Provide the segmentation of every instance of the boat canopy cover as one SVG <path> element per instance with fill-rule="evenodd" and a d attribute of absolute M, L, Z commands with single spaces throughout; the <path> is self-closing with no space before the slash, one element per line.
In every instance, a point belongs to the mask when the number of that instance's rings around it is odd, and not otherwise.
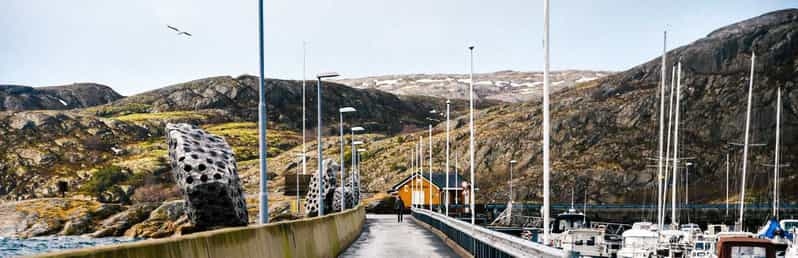
<path fill-rule="evenodd" d="M 774 238 L 778 235 L 784 238 L 790 239 L 791 240 L 793 239 L 793 235 L 789 232 L 786 231 L 782 229 L 777 219 L 773 218 L 771 219 L 770 219 L 766 228 L 763 232 L 760 232 L 760 236 L 770 239 Z"/>

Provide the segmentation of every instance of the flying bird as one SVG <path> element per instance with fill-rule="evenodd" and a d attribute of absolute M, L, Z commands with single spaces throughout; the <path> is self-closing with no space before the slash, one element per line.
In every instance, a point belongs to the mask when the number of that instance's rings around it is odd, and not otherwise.
<path fill-rule="evenodd" d="M 175 27 L 168 25 L 167 26 L 168 28 L 177 32 L 177 35 L 185 35 L 190 37 L 193 35 L 188 32 L 182 31 L 179 29 Z"/>

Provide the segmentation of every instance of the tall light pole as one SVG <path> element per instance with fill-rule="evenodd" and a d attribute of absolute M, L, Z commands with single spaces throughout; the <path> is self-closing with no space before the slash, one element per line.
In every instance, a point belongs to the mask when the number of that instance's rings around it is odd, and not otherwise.
<path fill-rule="evenodd" d="M 410 170 L 411 174 L 410 178 L 411 196 L 411 208 L 415 208 L 415 201 L 416 203 L 415 196 L 416 198 L 415 189 L 415 175 L 413 171 L 414 171 L 415 167 L 415 160 L 414 155 L 415 155 L 413 147 L 411 147 L 411 149 L 409 153 L 410 155 Z M 409 136 L 412 137 L 412 135 Z"/>
<path fill-rule="evenodd" d="M 474 46 L 469 46 L 470 61 L 469 84 L 469 108 L 470 112 L 469 119 L 469 128 L 470 132 L 469 143 L 470 169 L 470 184 L 471 188 L 470 193 L 470 202 L 471 224 L 474 225 L 475 223 L 475 209 L 474 200 L 475 190 L 474 161 L 474 95 L 473 84 L 474 86 L 473 77 L 473 54 Z"/>
<path fill-rule="evenodd" d="M 550 192 L 550 169 L 549 136 L 550 132 L 549 117 L 549 47 L 549 0 L 544 0 L 544 38 L 543 42 L 544 52 L 544 76 L 543 99 L 543 183 L 543 193 L 544 197 L 543 204 L 543 222 L 544 230 L 543 243 L 548 245 L 550 240 Z"/>
<path fill-rule="evenodd" d="M 429 208 L 432 212 L 433 191 L 432 190 L 432 174 L 433 170 L 432 165 L 432 147 L 433 149 L 432 140 L 432 123 L 435 122 L 439 121 L 439 120 L 429 117 L 425 118 L 430 121 L 429 128 L 429 151 L 428 149 L 429 157 L 429 177 L 431 185 L 430 184 L 429 193 L 429 198 L 430 204 Z M 435 115 L 433 114 L 437 114 L 437 111 L 433 109 L 429 113 Z"/>
<path fill-rule="evenodd" d="M 352 137 L 351 144 L 351 150 L 350 152 L 352 169 L 351 167 L 350 172 L 351 170 L 350 177 L 350 181 L 351 185 L 350 186 L 353 195 L 356 189 L 359 185 L 356 186 L 355 182 L 356 174 L 355 175 L 356 169 L 356 147 L 364 143 L 363 141 L 358 141 L 354 140 L 354 131 L 360 131 L 365 130 L 361 127 L 353 127 L 351 133 Z M 352 207 L 354 207 L 357 202 L 353 197 L 352 202 Z M 357 179 L 359 180 L 359 176 Z"/>
<path fill-rule="evenodd" d="M 265 93 L 264 62 L 264 36 L 263 13 L 263 0 L 259 0 L 259 85 L 259 159 L 260 179 L 259 188 L 260 192 L 259 201 L 259 224 L 265 224 L 269 222 L 268 207 L 268 199 L 267 150 L 267 117 Z"/>
<path fill-rule="evenodd" d="M 455 182 L 458 184 L 454 187 L 458 187 L 462 185 L 460 181 L 459 183 L 458 164 L 458 160 L 456 152 L 455 155 L 455 166 L 454 164 Z M 458 205 L 459 203 L 459 194 L 455 189 L 455 204 Z"/>
<path fill-rule="evenodd" d="M 306 145 L 306 76 L 306 48 L 307 42 L 303 41 L 303 55 L 302 78 L 302 153 L 304 154 L 302 158 L 302 174 L 306 176 L 307 167 L 306 156 L 307 152 Z"/>
<path fill-rule="evenodd" d="M 429 128 L 429 152 L 429 172 L 430 186 L 429 191 L 430 197 L 429 195 L 430 205 L 429 207 L 431 212 L 432 210 L 433 197 L 432 186 L 432 169 L 433 171 L 432 164 L 432 126 L 430 123 Z"/>
<path fill-rule="evenodd" d="M 421 208 L 423 209 L 424 202 L 426 198 L 424 197 L 423 184 L 423 170 L 424 168 L 423 163 L 424 159 L 423 150 L 423 132 L 422 134 L 419 138 L 418 150 L 419 166 L 419 175 L 421 180 L 419 183 L 420 188 L 421 186 L 420 193 L 422 202 L 421 203 Z"/>
<path fill-rule="evenodd" d="M 361 149 L 357 149 L 357 157 L 356 161 L 357 165 L 357 188 L 358 192 L 357 197 L 358 200 L 355 200 L 359 203 L 360 201 L 362 189 L 361 188 L 361 182 L 360 169 L 361 155 L 360 153 L 366 152 L 366 149 L 359 148 Z"/>
<path fill-rule="evenodd" d="M 339 120 L 340 142 L 340 167 L 339 169 L 340 177 L 341 193 L 343 197 L 345 196 L 344 187 L 345 189 L 344 178 L 345 171 L 344 150 L 344 144 L 345 146 L 343 135 L 343 113 L 354 112 L 357 110 L 352 107 L 344 107 L 339 109 Z M 341 198 L 341 211 L 345 210 L 345 198 L 343 198 Z"/>
<path fill-rule="evenodd" d="M 340 76 L 336 73 L 332 72 L 330 73 L 324 73 L 316 75 L 317 79 L 317 156 L 318 166 L 317 177 L 319 178 L 318 191 L 319 192 L 318 199 L 318 203 L 319 207 L 318 212 L 318 216 L 324 216 L 324 211 L 323 192 L 324 186 L 322 178 L 324 169 L 323 165 L 322 140 L 321 136 L 322 134 L 322 104 L 321 92 L 322 88 L 322 78 L 330 78 Z"/>
<path fill-rule="evenodd" d="M 364 143 L 361 141 L 355 141 L 354 139 L 355 132 L 364 131 L 364 127 L 356 126 L 351 128 L 351 149 L 350 154 L 354 154 L 355 146 Z M 352 167 L 350 175 L 350 185 L 352 193 L 354 194 L 355 186 L 355 173 L 354 166 L 355 164 L 354 159 L 354 155 L 352 155 L 351 160 L 352 158 Z M 354 198 L 352 201 L 352 208 L 353 206 L 354 208 L 355 204 Z M 344 162 L 342 157 L 342 159 L 342 165 Z M 342 152 L 343 154 L 343 149 Z M 344 171 L 346 170 L 341 170 Z"/>
<path fill-rule="evenodd" d="M 449 214 L 450 197 L 449 196 L 449 168 L 450 170 L 449 163 L 449 150 L 450 142 L 449 144 L 450 138 L 449 134 L 450 126 L 450 101 L 448 98 L 446 101 L 446 143 L 445 172 L 446 174 L 444 196 L 445 194 L 445 215 L 448 216 Z"/>
<path fill-rule="evenodd" d="M 297 171 L 296 178 L 296 195 L 297 213 L 301 213 L 301 200 L 299 186 L 299 171 Z M 305 153 L 297 153 L 296 156 L 302 160 L 306 159 L 305 158 Z"/>

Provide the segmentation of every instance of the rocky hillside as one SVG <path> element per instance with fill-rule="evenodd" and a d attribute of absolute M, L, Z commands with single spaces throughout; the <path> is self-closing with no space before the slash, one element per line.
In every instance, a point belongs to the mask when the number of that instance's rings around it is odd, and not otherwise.
<path fill-rule="evenodd" d="M 770 13 L 721 28 L 690 44 L 668 51 L 668 70 L 674 61 L 681 59 L 683 68 L 681 102 L 680 157 L 696 157 L 690 170 L 690 200 L 696 202 L 718 202 L 724 199 L 725 155 L 730 154 L 732 194 L 739 190 L 741 150 L 726 143 L 743 141 L 744 124 L 751 51 L 758 53 L 754 86 L 751 142 L 767 144 L 750 150 L 747 201 L 768 203 L 772 169 L 762 164 L 772 164 L 775 135 L 775 91 L 781 86 L 783 97 L 781 159 L 783 163 L 798 163 L 798 75 L 798 8 Z M 651 61 L 622 72 L 554 94 L 552 102 L 552 140 L 553 190 L 556 201 L 569 201 L 573 187 L 579 194 L 587 183 L 591 202 L 608 203 L 653 203 L 656 193 L 654 162 L 646 158 L 656 157 L 658 132 L 660 57 L 654 57 Z M 516 159 L 515 196 L 522 200 L 540 201 L 541 155 L 541 108 L 538 100 L 527 103 L 499 105 L 479 111 L 476 124 L 476 158 L 477 184 L 483 189 L 482 200 L 506 201 L 509 159 Z M 370 153 L 363 161 L 366 186 L 372 191 L 383 191 L 408 174 L 409 154 L 415 137 L 401 136 L 377 138 L 369 144 Z M 457 154 L 460 171 L 468 171 L 467 151 L 468 145 L 467 117 L 459 117 L 453 127 L 453 156 Z M 798 177 L 793 168 L 782 169 L 783 202 L 798 202 Z M 444 128 L 439 124 L 434 131 L 435 170 L 443 171 Z"/>
<path fill-rule="evenodd" d="M 149 186 L 165 190 L 171 185 L 162 130 L 167 122 L 185 122 L 199 125 L 212 133 L 226 137 L 236 153 L 243 174 L 255 174 L 255 160 L 257 156 L 257 78 L 250 76 L 207 78 L 179 84 L 121 99 L 106 105 L 68 111 L 40 111 L 0 112 L 0 196 L 0 200 L 18 200 L 59 196 L 59 184 L 65 186 L 67 195 L 81 195 L 116 202 L 130 200 L 137 189 Z M 391 135 L 403 131 L 412 131 L 429 124 L 425 119 L 430 109 L 442 109 L 443 100 L 430 97 L 412 96 L 399 96 L 376 90 L 360 90 L 329 82 L 324 87 L 325 135 L 338 135 L 338 107 L 351 106 L 358 108 L 358 112 L 345 115 L 346 127 L 355 124 L 367 128 L 368 132 Z M 267 83 L 269 119 L 269 156 L 275 156 L 301 143 L 301 88 L 299 82 L 268 79 Z M 315 87 L 308 87 L 307 137 L 310 141 L 315 135 L 315 94 Z M 102 177 L 98 173 L 115 179 L 111 187 L 86 187 Z M 253 189 L 257 183 L 256 178 L 243 178 L 244 182 Z M 488 101 L 479 103 L 482 107 L 496 104 Z M 459 115 L 463 108 L 453 109 L 454 115 Z M 464 101 L 456 101 L 456 105 L 463 105 Z"/>
<path fill-rule="evenodd" d="M 419 95 L 458 99 L 468 99 L 469 74 L 410 74 L 408 75 L 389 75 L 337 80 L 342 83 L 356 88 L 371 89 L 376 89 L 400 95 Z M 476 98 L 498 100 L 505 102 L 520 102 L 539 99 L 542 94 L 543 74 L 539 72 L 500 71 L 491 73 L 474 74 Z M 577 84 L 591 81 L 606 76 L 612 72 L 600 71 L 565 70 L 551 72 L 552 88 L 553 92 L 571 88 Z"/>
<path fill-rule="evenodd" d="M 0 85 L 0 111 L 47 110 L 63 110 L 90 107 L 109 103 L 123 97 L 109 87 L 104 85 L 92 83 L 76 83 L 71 85 L 42 87 L 34 87 L 11 85 Z"/>
<path fill-rule="evenodd" d="M 246 121 L 256 121 L 257 117 L 258 90 L 257 77 L 245 75 L 234 78 L 227 76 L 202 79 L 179 84 L 125 98 L 101 108 L 96 109 L 98 115 L 110 115 L 129 112 L 164 112 L 215 109 L 222 110 L 235 120 Z M 334 82 L 325 82 L 322 91 L 323 119 L 330 132 L 337 132 L 338 117 L 338 108 L 347 106 L 356 107 L 358 112 L 346 114 L 345 123 L 361 125 L 372 131 L 388 133 L 397 133 L 407 127 L 425 126 L 427 113 L 432 109 L 441 108 L 442 100 L 423 96 L 400 96 L 377 90 L 358 90 Z M 301 82 L 285 80 L 269 79 L 266 86 L 268 119 L 279 127 L 301 132 L 301 105 L 302 101 Z M 307 82 L 306 97 L 308 128 L 315 128 L 316 106 L 316 82 Z M 498 101 L 482 101 L 480 107 L 496 104 Z"/>

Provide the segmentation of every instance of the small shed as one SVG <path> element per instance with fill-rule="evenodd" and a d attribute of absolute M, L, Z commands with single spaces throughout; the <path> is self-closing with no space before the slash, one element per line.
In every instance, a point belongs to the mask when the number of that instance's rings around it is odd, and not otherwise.
<path fill-rule="evenodd" d="M 397 194 L 402 200 L 405 207 L 411 207 L 415 200 L 415 204 L 430 205 L 430 188 L 432 188 L 432 196 L 431 205 L 439 205 L 443 203 L 445 199 L 440 198 L 448 194 L 450 204 L 463 203 L 462 189 L 463 176 L 455 173 L 449 173 L 448 182 L 448 189 L 446 186 L 447 178 L 446 173 L 433 173 L 431 179 L 429 173 L 416 174 L 408 176 L 394 185 L 388 193 Z M 420 189 L 416 187 L 420 185 Z"/>

